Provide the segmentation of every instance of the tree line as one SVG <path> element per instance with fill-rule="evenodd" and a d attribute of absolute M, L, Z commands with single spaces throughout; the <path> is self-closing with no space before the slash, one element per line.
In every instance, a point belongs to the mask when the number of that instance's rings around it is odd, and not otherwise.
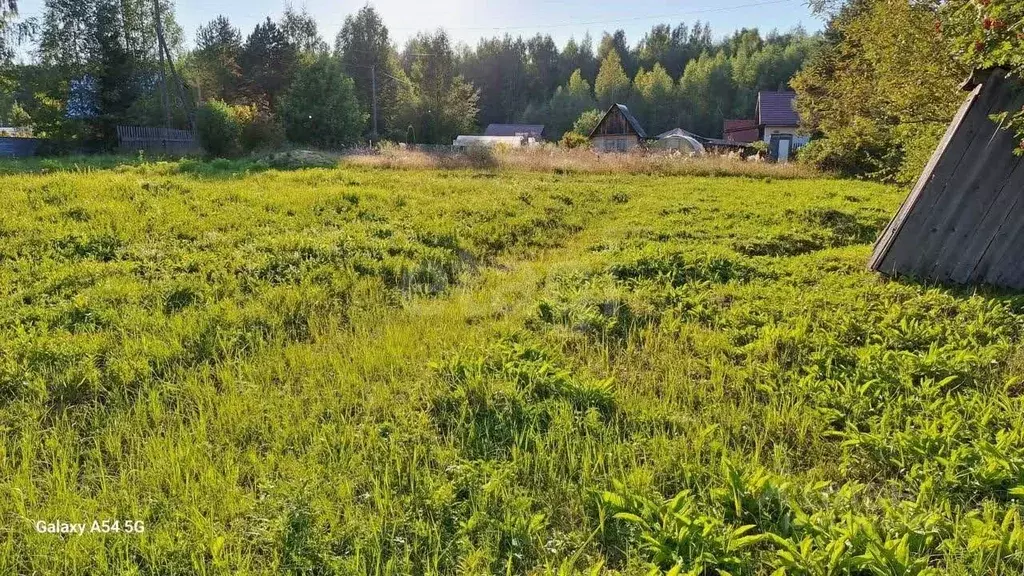
<path fill-rule="evenodd" d="M 347 16 L 334 42 L 325 41 L 309 13 L 288 7 L 277 21 L 268 18 L 245 35 L 221 15 L 200 28 L 188 50 L 169 0 L 48 0 L 39 19 L 18 19 L 16 0 L 0 0 L 0 126 L 32 126 L 36 133 L 75 148 L 112 146 L 115 124 L 188 127 L 191 107 L 202 104 L 233 116 L 243 147 L 258 147 L 286 139 L 326 146 L 342 146 L 372 138 L 421 143 L 447 143 L 457 133 L 471 133 L 493 122 L 545 123 L 550 138 L 589 129 L 611 102 L 625 102 L 651 134 L 678 126 L 706 136 L 720 136 L 723 118 L 752 118 L 758 90 L 795 88 L 803 130 L 814 137 L 799 157 L 830 171 L 905 183 L 916 178 L 963 97 L 959 85 L 971 69 L 1001 65 L 1019 77 L 1024 73 L 1024 3 L 1014 0 L 812 0 L 812 6 L 828 22 L 822 34 L 809 35 L 798 28 L 786 33 L 741 30 L 716 40 L 706 24 L 657 24 L 632 45 L 621 30 L 556 45 L 550 36 L 484 38 L 473 47 L 454 44 L 443 30 L 418 34 L 399 48 L 373 6 Z M 165 42 L 177 65 L 176 75 L 162 58 L 154 31 L 156 13 L 161 13 Z M 1020 134 L 1024 154 L 1024 110 L 1010 111 L 1000 120 Z M 18 46 L 28 46 L 31 63 L 13 64 Z M 377 115 L 371 113 L 376 92 Z"/>
<path fill-rule="evenodd" d="M 0 18 L 1 89 L 0 124 L 33 126 L 36 132 L 72 146 L 113 147 L 116 124 L 186 127 L 196 122 L 195 107 L 211 106 L 233 117 L 244 145 L 267 145 L 284 139 L 324 146 L 343 146 L 373 138 L 420 143 L 448 143 L 458 133 L 472 133 L 491 123 L 529 122 L 547 125 L 549 137 L 558 138 L 581 119 L 616 102 L 628 104 L 652 134 L 678 126 L 709 136 L 720 136 L 724 117 L 752 118 L 757 90 L 785 88 L 820 41 L 800 29 L 782 33 L 745 29 L 716 41 L 706 23 L 657 24 L 633 45 L 622 30 L 603 34 L 596 44 L 589 35 L 559 47 L 549 35 L 484 37 L 473 47 L 455 44 L 444 30 L 419 33 L 399 48 L 377 11 L 369 5 L 346 17 L 333 43 L 323 39 L 311 14 L 288 6 L 277 20 L 268 18 L 245 34 L 222 15 L 201 26 L 188 50 L 170 0 L 46 0 L 42 17 L 29 21 L 14 20 L 16 5 L 7 5 Z M 31 63 L 14 66 L 12 45 L 28 42 Z M 170 58 L 165 59 L 154 32 L 159 14 Z"/>

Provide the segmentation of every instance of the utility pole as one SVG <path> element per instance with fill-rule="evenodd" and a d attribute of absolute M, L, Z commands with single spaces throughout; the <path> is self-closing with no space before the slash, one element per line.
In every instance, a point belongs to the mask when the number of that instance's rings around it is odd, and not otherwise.
<path fill-rule="evenodd" d="M 162 27 L 159 3 L 159 0 L 154 0 L 153 4 L 154 8 L 154 16 L 156 31 L 158 39 L 158 48 L 160 73 L 161 93 L 161 102 L 165 117 L 165 129 L 170 129 L 171 125 L 171 118 L 170 101 L 168 91 L 163 48 L 162 35 Z"/>
<path fill-rule="evenodd" d="M 169 103 L 169 96 L 167 93 L 167 82 L 163 67 L 164 59 L 166 54 L 167 65 L 174 80 L 176 90 L 182 106 L 185 111 L 192 129 L 195 130 L 195 117 L 183 83 L 179 77 L 175 68 L 172 57 L 164 37 L 159 0 L 153 0 L 155 16 L 155 24 L 158 42 L 158 50 L 160 54 L 161 76 L 163 81 L 164 97 L 165 101 Z M 170 124 L 170 107 L 165 105 L 168 127 Z"/>
<path fill-rule="evenodd" d="M 372 97 L 372 132 L 371 141 L 376 140 L 378 135 L 377 116 L 377 90 L 376 85 L 375 64 L 371 66 L 371 75 Z"/>

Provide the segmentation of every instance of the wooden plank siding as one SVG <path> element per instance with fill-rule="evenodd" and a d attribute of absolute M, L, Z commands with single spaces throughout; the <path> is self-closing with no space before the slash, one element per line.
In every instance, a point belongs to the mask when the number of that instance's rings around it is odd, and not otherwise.
<path fill-rule="evenodd" d="M 1024 175 L 1024 158 L 1014 154 L 1016 135 L 993 120 L 993 116 L 1008 111 L 1020 110 L 1024 103 L 1024 83 L 1008 76 L 1004 70 L 996 69 L 986 74 L 981 84 L 967 86 L 972 91 L 951 124 L 911 193 L 875 244 L 868 268 L 886 274 L 912 277 L 925 281 L 965 284 L 983 283 L 1012 288 L 1024 288 Z"/>
<path fill-rule="evenodd" d="M 0 157 L 9 157 L 18 158 L 34 156 L 42 140 L 35 138 L 12 137 L 0 136 Z"/>
<path fill-rule="evenodd" d="M 201 149 L 194 132 L 187 130 L 171 129 L 159 127 L 117 126 L 118 145 L 122 152 L 136 152 L 141 150 L 151 154 L 181 156 L 200 153 Z"/>
<path fill-rule="evenodd" d="M 624 135 L 639 137 L 636 132 L 622 114 L 617 110 L 613 110 L 612 113 L 606 115 L 594 131 L 592 136 L 601 136 Z"/>

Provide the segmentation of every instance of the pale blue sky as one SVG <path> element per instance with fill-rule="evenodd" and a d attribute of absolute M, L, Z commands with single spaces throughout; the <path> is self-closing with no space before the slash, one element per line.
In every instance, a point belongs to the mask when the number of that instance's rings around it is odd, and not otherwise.
<path fill-rule="evenodd" d="M 603 31 L 625 30 L 629 44 L 634 45 L 654 23 L 709 21 L 716 39 L 742 27 L 758 27 L 765 33 L 774 28 L 784 31 L 800 23 L 811 32 L 820 29 L 822 22 L 812 15 L 804 0 L 636 0 L 621 2 L 586 0 L 508 0 L 504 1 L 442 0 L 376 0 L 371 3 L 380 13 L 399 47 L 418 31 L 444 27 L 456 41 L 475 45 L 479 38 L 504 34 L 531 36 L 538 32 L 551 35 L 560 47 L 573 35 L 579 40 L 588 30 L 598 42 Z M 175 0 L 177 21 L 184 27 L 187 43 L 192 44 L 197 27 L 219 14 L 225 14 L 246 36 L 257 23 L 269 15 L 276 19 L 283 10 L 285 0 Z M 295 7 L 305 6 L 318 21 L 321 33 L 331 44 L 346 15 L 356 11 L 365 4 L 365 0 L 292 0 Z M 20 0 L 19 5 L 23 15 L 41 15 L 44 0 Z"/>

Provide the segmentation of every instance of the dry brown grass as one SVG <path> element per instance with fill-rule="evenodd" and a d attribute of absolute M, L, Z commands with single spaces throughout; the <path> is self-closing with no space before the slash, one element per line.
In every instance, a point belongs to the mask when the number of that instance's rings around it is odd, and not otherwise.
<path fill-rule="evenodd" d="M 741 176 L 785 179 L 822 177 L 822 173 L 809 166 L 797 163 L 782 164 L 747 161 L 734 157 L 715 155 L 692 157 L 652 152 L 612 153 L 599 153 L 589 150 L 572 150 L 549 146 L 527 149 L 497 149 L 472 148 L 464 152 L 452 151 L 443 149 L 428 151 L 387 146 L 380 149 L 364 150 L 346 155 L 340 161 L 345 164 L 395 169 L 473 169 L 518 170 L 567 174 L 578 173 L 617 173 L 663 175 L 720 176 Z"/>

